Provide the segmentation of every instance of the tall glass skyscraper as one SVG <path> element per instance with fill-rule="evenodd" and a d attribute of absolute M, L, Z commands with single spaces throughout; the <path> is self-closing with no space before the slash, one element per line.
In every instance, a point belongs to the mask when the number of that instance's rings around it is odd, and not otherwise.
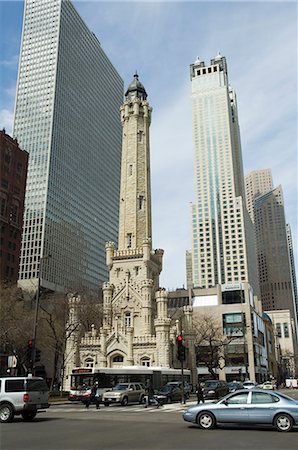
<path fill-rule="evenodd" d="M 117 240 L 120 178 L 121 144 L 121 124 L 119 118 L 119 109 L 123 100 L 123 81 L 102 49 L 97 37 L 90 31 L 69 0 L 26 0 L 25 4 L 13 133 L 22 147 L 30 153 L 29 163 L 20 268 L 20 285 L 31 288 L 40 276 L 43 286 L 55 290 L 80 290 L 92 289 L 108 277 L 105 261 L 105 241 Z"/>
<path fill-rule="evenodd" d="M 190 67 L 192 92 L 193 132 L 195 156 L 195 187 L 196 199 L 192 206 L 192 252 L 193 284 L 197 287 L 207 288 L 218 285 L 231 285 L 243 282 L 249 282 L 257 294 L 258 283 L 256 257 L 254 243 L 253 227 L 245 206 L 245 192 L 239 126 L 235 91 L 229 86 L 226 59 L 219 54 L 207 65 L 198 59 Z"/>

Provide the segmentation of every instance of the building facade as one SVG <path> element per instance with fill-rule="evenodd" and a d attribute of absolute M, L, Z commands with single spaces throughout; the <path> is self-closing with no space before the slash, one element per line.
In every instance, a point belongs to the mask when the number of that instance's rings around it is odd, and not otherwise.
<path fill-rule="evenodd" d="M 30 289 L 41 279 L 41 285 L 51 290 L 76 291 L 93 289 L 108 276 L 105 263 L 105 241 L 117 239 L 121 149 L 121 124 L 119 118 L 119 110 L 123 96 L 123 81 L 104 52 L 97 38 L 87 27 L 69 0 L 26 0 L 25 5 L 16 99 L 13 135 L 30 154 L 27 185 L 19 280 L 22 287 Z"/>
<path fill-rule="evenodd" d="M 257 198 L 254 205 L 255 229 L 256 241 L 261 293 L 261 299 L 264 310 L 289 309 L 292 317 L 296 321 L 296 311 L 294 297 L 287 237 L 284 207 L 282 188 L 279 186 Z"/>
<path fill-rule="evenodd" d="M 192 243 L 193 283 L 195 287 L 208 288 L 223 284 L 244 283 L 249 283 L 255 293 L 258 293 L 258 280 L 253 230 L 252 224 L 245 206 L 245 194 L 240 135 L 235 91 L 229 86 L 226 59 L 219 54 L 207 65 L 198 59 L 190 67 L 192 93 L 193 133 L 195 160 L 195 201 L 192 205 Z"/>
<path fill-rule="evenodd" d="M 151 366 L 167 368 L 175 367 L 176 352 L 175 348 L 176 336 L 179 331 L 176 322 L 172 323 L 168 313 L 168 293 L 159 286 L 159 276 L 162 269 L 163 250 L 152 248 L 149 130 L 152 110 L 147 100 L 146 90 L 136 75 L 126 91 L 124 103 L 120 109 L 123 132 L 122 137 L 122 152 L 118 249 L 113 242 L 106 243 L 106 260 L 109 271 L 109 281 L 103 284 L 103 324 L 100 330 L 91 329 L 78 343 L 75 336 L 69 343 L 66 353 L 70 355 L 66 371 L 66 386 L 74 366 L 84 366 L 88 363 L 98 367 Z M 193 349 L 192 332 L 192 307 L 187 305 L 184 309 L 184 323 L 185 339 L 189 344 L 189 348 Z M 71 320 L 75 321 L 75 307 L 77 300 L 73 299 L 71 303 Z M 194 362 L 194 351 L 189 356 L 189 361 Z"/>
<path fill-rule="evenodd" d="M 261 304 L 248 283 L 242 283 L 233 285 L 223 285 L 211 288 L 195 288 L 188 290 L 180 289 L 169 293 L 169 310 L 173 311 L 191 304 L 193 309 L 194 340 L 197 358 L 197 372 L 200 379 L 207 379 L 211 377 L 205 358 L 201 357 L 202 353 L 213 355 L 218 351 L 220 352 L 219 367 L 212 368 L 219 379 L 228 381 L 249 379 L 258 382 L 264 381 L 272 377 L 278 379 L 278 367 L 275 349 L 275 336 L 271 320 L 263 314 Z M 202 332 L 206 339 L 202 340 L 201 328 L 203 329 L 208 322 L 208 329 Z"/>
<path fill-rule="evenodd" d="M 245 178 L 246 203 L 248 212 L 253 223 L 254 221 L 254 202 L 257 197 L 273 189 L 273 183 L 271 169 L 262 169 L 260 170 L 256 170 L 249 173 Z"/>
<path fill-rule="evenodd" d="M 0 177 L 1 181 L 0 190 L 1 207 L 0 224 L 1 233 L 0 260 L 0 283 L 16 284 L 18 278 L 23 219 L 25 192 L 27 175 L 28 160 L 29 156 L 28 153 L 20 148 L 17 141 L 4 132 L 6 130 L 0 130 L 0 166 L 1 170 Z"/>
<path fill-rule="evenodd" d="M 295 326 L 289 310 L 274 310 L 270 311 L 266 311 L 266 313 L 271 319 L 274 327 L 277 344 L 277 349 L 280 353 L 280 378 L 283 382 L 287 378 L 293 378 L 298 376 L 298 362 L 297 357 L 296 348 Z"/>

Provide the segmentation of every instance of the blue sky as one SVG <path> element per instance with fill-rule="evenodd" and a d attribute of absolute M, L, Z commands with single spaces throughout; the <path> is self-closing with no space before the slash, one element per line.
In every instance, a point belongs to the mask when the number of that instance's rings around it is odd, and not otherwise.
<path fill-rule="evenodd" d="M 171 289 L 185 284 L 185 250 L 191 247 L 190 209 L 189 203 L 194 200 L 194 179 L 189 70 L 189 66 L 198 56 L 207 62 L 220 51 L 227 59 L 230 84 L 234 87 L 237 93 L 244 168 L 245 173 L 259 168 L 271 168 L 275 185 L 281 184 L 284 192 L 287 221 L 291 224 L 294 242 L 297 242 L 297 6 L 295 2 L 216 2 L 182 1 L 144 2 L 84 1 L 73 1 L 77 9 L 89 27 L 97 36 L 103 48 L 124 80 L 125 86 L 129 85 L 136 68 L 148 94 L 148 99 L 153 109 L 151 132 L 151 157 L 153 212 L 153 243 L 155 248 L 163 248 L 165 252 L 161 285 Z M 11 133 L 12 126 L 18 58 L 22 25 L 23 1 L 0 1 L 0 127 Z"/>

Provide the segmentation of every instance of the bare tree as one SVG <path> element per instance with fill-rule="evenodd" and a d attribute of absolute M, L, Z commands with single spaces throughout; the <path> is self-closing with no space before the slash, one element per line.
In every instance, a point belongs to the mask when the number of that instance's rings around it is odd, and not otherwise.
<path fill-rule="evenodd" d="M 31 303 L 24 300 L 21 290 L 15 286 L 0 285 L 0 290 L 1 306 L 0 310 L 1 316 L 0 339 L 0 353 L 7 362 L 7 355 L 15 355 L 17 358 L 19 370 L 20 371 L 25 373 L 26 369 L 25 365 L 26 361 L 26 355 L 27 343 L 30 338 L 32 338 L 33 325 L 33 312 L 31 308 Z M 6 362 L 0 370 L 5 370 Z"/>
<path fill-rule="evenodd" d="M 216 369 L 223 369 L 226 364 L 225 349 L 231 342 L 240 337 L 233 335 L 224 335 L 221 323 L 212 316 L 204 315 L 194 320 L 195 338 L 195 342 L 197 365 L 203 362 L 207 368 L 212 378 L 217 378 Z"/>
<path fill-rule="evenodd" d="M 68 296 L 62 294 L 52 293 L 41 297 L 40 306 L 41 311 L 38 332 L 38 339 L 41 347 L 46 349 L 47 353 L 51 359 L 52 368 L 51 372 L 53 373 L 52 382 L 57 381 L 62 379 L 66 364 L 67 356 L 65 353 L 67 342 L 76 332 L 79 338 L 90 328 L 93 323 L 97 328 L 101 325 L 102 317 L 102 308 L 100 300 L 95 297 L 85 295 L 80 297 L 81 299 L 77 306 L 76 316 L 77 316 L 75 323 L 69 322 L 69 300 Z"/>

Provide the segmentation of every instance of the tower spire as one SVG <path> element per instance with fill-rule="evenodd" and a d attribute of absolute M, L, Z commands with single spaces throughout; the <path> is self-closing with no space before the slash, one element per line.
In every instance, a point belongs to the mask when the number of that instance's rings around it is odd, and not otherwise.
<path fill-rule="evenodd" d="M 119 234 L 118 245 L 118 249 L 135 248 L 141 248 L 145 240 L 151 239 L 152 232 L 151 227 L 151 199 L 150 176 L 150 163 L 149 130 L 152 110 L 147 100 L 147 93 L 136 72 L 133 79 L 128 88 L 125 95 L 125 101 L 120 110 L 123 130 L 122 141 L 122 156 L 121 177 L 120 200 Z"/>

